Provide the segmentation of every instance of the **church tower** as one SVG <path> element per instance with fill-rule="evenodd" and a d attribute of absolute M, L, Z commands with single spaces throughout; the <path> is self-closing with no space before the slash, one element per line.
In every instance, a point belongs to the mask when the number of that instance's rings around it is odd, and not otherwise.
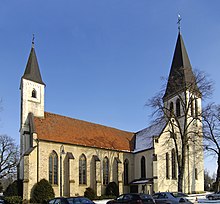
<path fill-rule="evenodd" d="M 37 59 L 34 47 L 34 41 L 32 41 L 32 46 L 31 50 L 26 67 L 25 71 L 21 79 L 20 87 L 21 95 L 21 113 L 20 136 L 20 145 L 21 157 L 32 145 L 32 141 L 30 131 L 30 122 L 31 116 L 44 117 L 44 93 L 45 85 L 42 79 Z"/>
<path fill-rule="evenodd" d="M 177 139 L 173 138 L 174 141 L 178 143 L 179 149 L 178 157 L 181 157 L 179 165 L 182 165 L 184 170 L 183 185 L 183 191 L 189 193 L 195 192 L 197 188 L 198 189 L 203 190 L 203 173 L 204 175 L 203 165 L 202 134 L 201 113 L 202 109 L 201 102 L 201 93 L 198 87 L 197 79 L 193 72 L 192 68 L 184 43 L 180 29 L 178 35 L 178 36 L 174 53 L 166 89 L 165 93 L 163 97 L 165 118 L 170 122 L 171 132 L 174 132 L 173 136 L 179 135 L 181 139 Z"/>
<path fill-rule="evenodd" d="M 164 106 L 168 115 L 171 113 L 177 117 L 181 118 L 181 111 L 188 111 L 183 109 L 183 105 L 188 107 L 189 106 L 192 111 L 188 113 L 194 116 L 198 116 L 201 111 L 201 94 L 197 85 L 196 79 L 192 70 L 191 64 L 187 53 L 181 33 L 179 31 L 174 53 L 171 67 L 165 93 L 163 97 Z"/>

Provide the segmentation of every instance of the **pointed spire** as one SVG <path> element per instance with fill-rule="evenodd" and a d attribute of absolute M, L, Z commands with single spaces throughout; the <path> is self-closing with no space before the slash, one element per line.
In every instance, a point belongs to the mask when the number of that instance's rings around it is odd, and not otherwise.
<path fill-rule="evenodd" d="M 180 32 L 179 31 L 173 58 L 167 85 L 165 93 L 163 99 L 170 97 L 177 93 L 177 92 L 182 90 L 188 87 L 189 86 L 196 91 L 200 92 L 199 91 L 198 87 L 197 87 L 195 78 L 192 69 L 190 61 L 186 50 L 182 36 Z"/>
<path fill-rule="evenodd" d="M 30 80 L 41 84 L 45 85 L 43 81 L 42 80 L 39 67 L 38 64 L 38 63 L 34 47 L 34 36 L 33 34 L 32 42 L 32 46 L 31 50 L 26 67 L 24 74 L 22 77 L 22 78 Z"/>

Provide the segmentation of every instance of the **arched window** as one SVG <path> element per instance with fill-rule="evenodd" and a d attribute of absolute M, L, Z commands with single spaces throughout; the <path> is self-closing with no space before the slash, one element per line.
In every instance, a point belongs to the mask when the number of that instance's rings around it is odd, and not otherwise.
<path fill-rule="evenodd" d="M 109 183 L 109 161 L 107 157 L 105 157 L 103 161 L 103 184 L 106 185 Z"/>
<path fill-rule="evenodd" d="M 86 173 L 87 167 L 86 162 L 86 158 L 84 154 L 82 154 L 79 159 L 79 184 L 86 184 Z"/>
<path fill-rule="evenodd" d="M 198 180 L 198 171 L 196 167 L 195 170 L 195 179 Z"/>
<path fill-rule="evenodd" d="M 176 115 L 178 118 L 181 114 L 180 109 L 180 99 L 177 99 L 176 102 Z"/>
<path fill-rule="evenodd" d="M 49 182 L 52 184 L 56 184 L 57 186 L 58 182 L 58 156 L 56 152 L 54 151 L 50 154 L 49 159 Z"/>
<path fill-rule="evenodd" d="M 170 116 L 172 116 L 174 112 L 174 106 L 172 101 L 170 104 Z"/>
<path fill-rule="evenodd" d="M 176 150 L 172 149 L 172 179 L 176 179 L 177 178 L 176 169 L 176 158 L 175 151 Z"/>
<path fill-rule="evenodd" d="M 169 171 L 170 168 L 169 163 L 169 153 L 166 153 L 166 178 L 169 179 L 170 178 Z"/>
<path fill-rule="evenodd" d="M 35 89 L 33 89 L 32 92 L 32 98 L 37 98 L 37 93 Z"/>
<path fill-rule="evenodd" d="M 191 100 L 191 116 L 194 117 L 194 101 L 192 97 L 191 98 L 190 102 Z"/>
<path fill-rule="evenodd" d="M 141 178 L 146 178 L 146 165 L 145 158 L 146 157 L 142 156 L 141 161 Z"/>
<path fill-rule="evenodd" d="M 129 163 L 128 159 L 125 159 L 124 164 L 124 184 L 127 185 L 128 185 L 129 171 Z"/>
<path fill-rule="evenodd" d="M 195 116 L 197 119 L 198 115 L 198 102 L 196 98 L 195 100 Z"/>

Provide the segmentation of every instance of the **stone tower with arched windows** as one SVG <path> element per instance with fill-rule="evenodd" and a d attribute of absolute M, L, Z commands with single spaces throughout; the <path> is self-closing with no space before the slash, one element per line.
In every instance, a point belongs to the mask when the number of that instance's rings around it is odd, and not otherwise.
<path fill-rule="evenodd" d="M 22 161 L 23 156 L 33 145 L 33 141 L 32 134 L 30 134 L 32 127 L 30 121 L 33 120 L 33 116 L 39 117 L 42 118 L 44 117 L 44 91 L 45 85 L 42 79 L 37 59 L 34 47 L 34 42 L 32 42 L 32 46 L 31 50 L 26 67 L 25 71 L 21 79 L 20 85 L 21 101 L 21 109 L 20 132 L 20 149 L 21 161 Z M 23 179 L 23 166 L 22 162 L 20 162 L 20 167 L 19 165 L 20 170 L 19 175 L 20 179 Z"/>
<path fill-rule="evenodd" d="M 165 93 L 163 97 L 165 118 L 166 118 L 169 126 L 170 127 L 169 132 L 173 135 L 172 138 L 174 144 L 170 154 L 171 156 L 170 160 L 172 161 L 179 162 L 178 166 L 183 166 L 184 177 L 183 180 L 183 191 L 188 193 L 195 192 L 196 186 L 201 185 L 199 180 L 203 180 L 203 178 L 198 179 L 198 175 L 203 176 L 203 153 L 202 148 L 203 144 L 202 137 L 201 110 L 202 112 L 201 99 L 201 93 L 198 87 L 198 79 L 193 72 L 191 65 L 183 40 L 181 33 L 179 31 L 177 40 L 172 63 Z M 177 167 L 172 165 L 171 170 L 172 174 Z M 175 155 L 176 151 L 180 152 Z M 168 162 L 169 158 L 165 160 Z M 171 177 L 174 178 L 173 174 Z"/>

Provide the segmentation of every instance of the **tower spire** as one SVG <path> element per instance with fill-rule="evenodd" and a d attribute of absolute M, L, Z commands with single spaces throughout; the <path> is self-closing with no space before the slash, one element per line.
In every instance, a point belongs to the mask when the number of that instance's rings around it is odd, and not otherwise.
<path fill-rule="evenodd" d="M 35 37 L 33 33 L 32 41 L 32 45 L 31 50 L 26 67 L 24 74 L 22 77 L 22 78 L 30 80 L 38 83 L 41 84 L 45 85 L 42 79 L 38 63 L 37 57 L 35 52 L 34 43 Z"/>
<path fill-rule="evenodd" d="M 182 90 L 190 85 L 195 91 L 199 92 L 199 90 L 196 84 L 196 81 L 193 73 L 191 64 L 186 50 L 182 36 L 180 32 L 179 31 L 174 53 L 170 71 L 167 85 L 165 93 L 163 98 L 164 100 L 167 98 L 171 97 L 177 93 L 177 92 Z"/>

